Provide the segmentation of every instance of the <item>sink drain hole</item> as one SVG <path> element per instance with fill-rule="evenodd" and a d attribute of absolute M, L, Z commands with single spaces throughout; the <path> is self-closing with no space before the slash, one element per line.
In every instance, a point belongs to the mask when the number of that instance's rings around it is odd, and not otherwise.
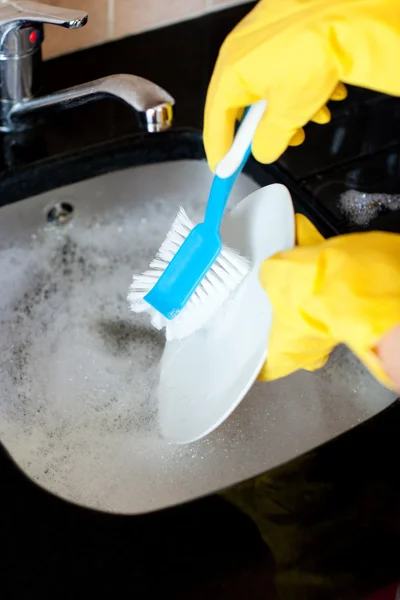
<path fill-rule="evenodd" d="M 73 217 L 74 209 L 73 205 L 67 202 L 61 202 L 54 205 L 47 213 L 47 222 L 51 224 L 60 225 L 64 225 L 70 221 Z"/>

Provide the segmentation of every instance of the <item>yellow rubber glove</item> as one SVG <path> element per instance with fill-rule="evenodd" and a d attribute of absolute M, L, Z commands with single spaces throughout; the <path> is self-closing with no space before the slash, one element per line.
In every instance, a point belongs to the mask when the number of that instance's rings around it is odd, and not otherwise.
<path fill-rule="evenodd" d="M 342 100 L 347 94 L 342 82 L 394 95 L 400 95 L 400 78 L 398 74 L 398 61 L 400 54 L 400 0 L 262 0 L 228 36 L 221 49 L 209 88 L 206 102 L 204 126 L 204 142 L 209 165 L 213 171 L 232 143 L 236 119 L 240 119 L 244 107 L 261 99 L 269 101 L 266 113 L 256 133 L 253 144 L 253 153 L 258 162 L 269 163 L 279 158 L 289 144 L 298 145 L 304 140 L 303 126 L 311 120 L 322 124 L 330 121 L 330 113 L 325 105 L 329 99 Z"/>
<path fill-rule="evenodd" d="M 383 232 L 375 232 L 346 235 L 324 240 L 311 223 L 303 215 L 296 215 L 297 246 L 291 250 L 279 253 L 263 263 L 260 273 L 260 280 L 273 305 L 273 320 L 268 349 L 268 358 L 259 379 L 268 380 L 279 378 L 299 369 L 313 370 L 323 366 L 334 347 L 340 343 L 346 344 L 364 363 L 379 381 L 390 388 L 395 388 L 385 373 L 375 350 L 382 337 L 400 323 L 400 235 Z"/>

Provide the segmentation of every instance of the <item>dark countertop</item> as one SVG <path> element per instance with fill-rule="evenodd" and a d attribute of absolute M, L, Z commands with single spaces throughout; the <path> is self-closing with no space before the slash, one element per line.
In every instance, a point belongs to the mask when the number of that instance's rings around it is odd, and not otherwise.
<path fill-rule="evenodd" d="M 291 548 L 290 559 L 281 560 L 265 547 L 251 521 L 219 497 L 210 497 L 183 506 L 140 517 L 122 517 L 107 515 L 73 506 L 43 491 L 25 477 L 0 448 L 0 480 L 1 534 L 5 550 L 1 565 L 3 596 L 6 600 L 14 598 L 76 598 L 87 588 L 89 595 L 121 597 L 126 591 L 138 597 L 205 598 L 272 598 L 273 554 L 281 590 L 287 599 L 353 598 L 400 578 L 400 480 L 398 476 L 400 416 L 399 401 L 376 418 L 307 455 L 270 473 L 271 500 L 277 508 L 269 519 L 272 540 L 279 538 L 283 547 Z M 338 210 L 337 196 L 350 185 L 363 191 L 395 193 L 400 187 L 400 101 L 362 90 L 351 89 L 348 101 L 333 105 L 333 121 L 327 126 L 308 125 L 306 145 L 288 151 L 270 172 L 292 189 L 299 210 L 306 212 L 327 235 L 355 229 Z M 207 85 L 220 43 L 236 22 L 247 12 L 249 6 L 240 6 L 186 23 L 114 42 L 44 63 L 44 93 L 112 73 L 129 72 L 152 79 L 167 89 L 177 100 L 175 131 L 200 132 Z M 115 169 L 123 166 L 123 153 L 113 152 L 134 140 L 137 145 L 143 135 L 131 110 L 109 99 L 60 113 L 47 114 L 43 125 L 30 134 L 11 138 L 2 136 L 0 158 L 0 206 L 89 175 L 92 161 L 99 161 L 106 148 L 115 159 Z M 381 212 L 370 227 L 400 231 L 400 213 Z"/>

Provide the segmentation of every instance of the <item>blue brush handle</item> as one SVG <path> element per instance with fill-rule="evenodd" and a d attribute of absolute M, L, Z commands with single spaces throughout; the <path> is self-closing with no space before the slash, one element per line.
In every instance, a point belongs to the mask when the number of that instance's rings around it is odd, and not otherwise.
<path fill-rule="evenodd" d="M 214 229 L 219 230 L 228 199 L 235 183 L 239 175 L 242 171 L 251 153 L 252 142 L 255 131 L 265 111 L 266 105 L 266 101 L 260 101 L 246 108 L 243 118 L 231 148 L 217 166 L 215 175 L 212 184 L 207 205 L 204 223 Z"/>

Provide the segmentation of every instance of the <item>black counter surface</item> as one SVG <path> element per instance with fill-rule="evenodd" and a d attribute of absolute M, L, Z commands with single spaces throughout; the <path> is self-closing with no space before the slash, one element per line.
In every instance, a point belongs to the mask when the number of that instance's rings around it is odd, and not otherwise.
<path fill-rule="evenodd" d="M 400 578 L 400 488 L 399 465 L 400 406 L 399 401 L 379 416 L 307 455 L 269 473 L 276 509 L 270 527 L 291 550 L 290 560 L 280 562 L 262 542 L 253 523 L 221 498 L 211 497 L 171 509 L 139 517 L 112 516 L 75 507 L 39 489 L 14 464 L 4 449 L 0 449 L 0 532 L 3 548 L 0 570 L 1 599 L 14 599 L 103 597 L 244 599 L 275 598 L 273 578 L 276 571 L 282 596 L 291 600 L 356 598 Z M 328 126 L 308 125 L 306 142 L 302 147 L 288 150 L 279 162 L 263 175 L 266 184 L 270 173 L 291 188 L 297 209 L 310 216 L 326 236 L 355 229 L 338 208 L 338 196 L 350 186 L 363 192 L 396 193 L 400 188 L 400 100 L 353 88 L 345 102 L 332 104 L 333 120 Z M 49 61 L 43 65 L 44 93 L 114 73 L 126 72 L 144 76 L 165 87 L 177 100 L 175 128 L 164 137 L 164 156 L 170 159 L 183 157 L 186 135 L 189 146 L 197 138 L 196 152 L 202 157 L 201 132 L 203 107 L 207 86 L 221 41 L 249 9 L 250 5 L 237 7 L 196 20 L 125 39 Z M 105 100 L 78 108 L 46 114 L 42 124 L 28 134 L 0 137 L 0 206 L 105 170 L 104 156 L 113 157 L 115 170 L 128 165 L 132 158 L 123 148 L 138 147 L 135 164 L 140 164 L 140 140 L 144 137 L 131 110 L 116 101 Z M 382 210 L 369 227 L 400 232 L 400 213 Z M 174 156 L 175 136 L 180 132 L 180 155 Z M 252 162 L 249 171 L 265 168 Z"/>

